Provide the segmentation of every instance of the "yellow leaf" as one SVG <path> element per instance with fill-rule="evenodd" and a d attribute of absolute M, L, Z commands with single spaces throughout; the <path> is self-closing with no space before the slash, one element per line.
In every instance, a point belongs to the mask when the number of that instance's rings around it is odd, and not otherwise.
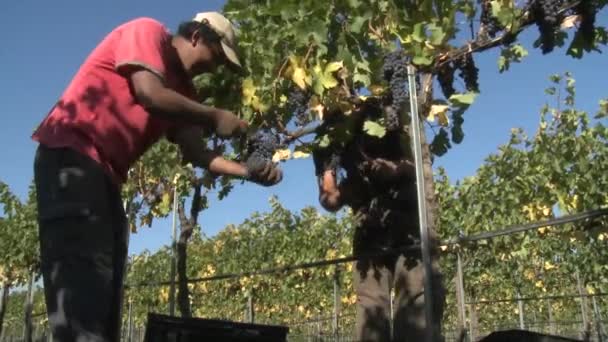
<path fill-rule="evenodd" d="M 308 75 L 304 69 L 300 67 L 295 67 L 294 70 L 292 77 L 292 81 L 298 85 L 301 89 L 306 89 L 307 84 L 311 84 L 311 79 L 310 75 Z"/>
<path fill-rule="evenodd" d="M 563 20 L 560 26 L 561 29 L 563 30 L 571 28 L 575 26 L 581 20 L 581 16 L 579 15 L 570 15 Z"/>
<path fill-rule="evenodd" d="M 329 89 L 336 87 L 339 84 L 337 80 L 330 74 L 324 74 L 321 79 L 321 82 L 324 88 Z"/>
<path fill-rule="evenodd" d="M 543 288 L 544 286 L 543 282 L 540 280 L 538 280 L 535 284 L 535 286 L 539 288 Z"/>
<path fill-rule="evenodd" d="M 602 241 L 606 238 L 604 234 L 603 233 L 598 235 L 598 240 L 601 241 Z"/>
<path fill-rule="evenodd" d="M 591 285 L 587 285 L 586 288 L 587 292 L 592 295 L 595 294 L 595 290 Z"/>
<path fill-rule="evenodd" d="M 288 99 L 285 95 L 281 95 L 279 99 L 280 99 L 280 103 L 285 103 L 289 100 Z"/>
<path fill-rule="evenodd" d="M 269 106 L 260 101 L 259 97 L 258 96 L 254 96 L 251 104 L 253 108 L 257 110 L 257 111 L 264 112 L 268 110 Z"/>
<path fill-rule="evenodd" d="M 295 151 L 293 154 L 293 158 L 295 159 L 299 159 L 308 158 L 310 155 L 311 154 L 300 151 Z"/>
<path fill-rule="evenodd" d="M 290 158 L 291 154 L 291 150 L 287 149 L 280 149 L 282 150 L 277 150 L 273 156 L 272 160 L 276 163 L 276 162 L 280 161 L 287 160 Z"/>
<path fill-rule="evenodd" d="M 435 117 L 443 114 L 445 117 L 446 122 L 447 120 L 446 112 L 447 112 L 449 108 L 449 106 L 445 105 L 441 105 L 435 104 L 437 105 L 432 105 L 428 116 L 427 121 L 431 122 L 435 122 Z M 441 124 L 441 116 L 439 119 Z"/>
<path fill-rule="evenodd" d="M 547 270 L 551 270 L 556 268 L 556 266 L 547 261 L 546 261 L 544 265 L 544 269 Z"/>
<path fill-rule="evenodd" d="M 377 96 L 381 95 L 384 91 L 384 89 L 382 86 L 378 85 L 371 85 L 369 88 L 370 91 L 373 96 Z"/>
<path fill-rule="evenodd" d="M 249 77 L 242 81 L 242 88 L 243 104 L 248 106 L 251 102 L 255 93 L 255 86 L 253 82 L 252 78 Z"/>
<path fill-rule="evenodd" d="M 325 73 L 332 73 L 344 67 L 343 62 L 341 61 L 337 62 L 333 62 L 328 64 L 325 68 Z"/>
<path fill-rule="evenodd" d="M 317 113 L 317 116 L 319 120 L 323 120 L 324 114 L 325 106 L 321 103 L 319 97 L 315 95 L 316 96 L 312 96 L 312 97 L 309 104 L 310 110 Z"/>

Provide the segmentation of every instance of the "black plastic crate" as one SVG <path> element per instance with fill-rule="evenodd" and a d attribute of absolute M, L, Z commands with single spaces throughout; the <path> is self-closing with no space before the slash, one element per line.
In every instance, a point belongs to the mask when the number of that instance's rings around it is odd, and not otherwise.
<path fill-rule="evenodd" d="M 254 342 L 283 342 L 287 341 L 288 327 L 282 326 L 265 325 L 234 322 L 230 321 L 196 318 L 185 318 L 149 313 L 146 328 L 144 342 L 193 342 L 210 341 L 243 342 L 247 341 Z"/>
<path fill-rule="evenodd" d="M 494 332 L 482 339 L 478 342 L 508 342 L 512 341 L 523 342 L 571 342 L 575 341 L 578 342 L 582 342 L 583 340 L 569 338 L 560 336 L 543 334 L 524 330 L 518 330 L 515 329 L 511 330 L 498 331 Z"/>

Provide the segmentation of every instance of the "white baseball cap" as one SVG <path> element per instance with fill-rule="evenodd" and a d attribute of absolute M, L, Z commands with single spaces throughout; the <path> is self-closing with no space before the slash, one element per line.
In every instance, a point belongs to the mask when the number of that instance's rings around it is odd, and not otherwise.
<path fill-rule="evenodd" d="M 201 12 L 196 14 L 192 20 L 198 22 L 206 24 L 217 33 L 221 40 L 220 41 L 225 55 L 230 62 L 239 69 L 243 68 L 236 52 L 236 46 L 237 48 L 235 29 L 231 22 L 223 15 L 217 12 Z"/>

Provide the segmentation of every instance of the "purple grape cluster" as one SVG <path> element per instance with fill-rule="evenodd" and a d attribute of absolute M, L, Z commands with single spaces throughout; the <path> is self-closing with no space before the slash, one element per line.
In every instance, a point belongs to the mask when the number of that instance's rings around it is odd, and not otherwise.
<path fill-rule="evenodd" d="M 555 48 L 555 33 L 559 25 L 559 20 L 558 15 L 560 7 L 560 0 L 534 0 L 531 4 L 531 9 L 541 36 L 540 43 L 541 41 L 541 49 L 544 54 L 550 53 Z"/>
<path fill-rule="evenodd" d="M 481 10 L 480 21 L 483 26 L 490 37 L 495 38 L 497 33 L 502 30 L 500 23 L 497 18 L 492 15 L 491 1 L 487 0 L 482 0 L 481 5 Z"/>
<path fill-rule="evenodd" d="M 459 75 L 464 81 L 467 90 L 472 91 L 479 92 L 478 75 L 479 71 L 475 64 L 472 53 L 467 53 L 460 58 L 456 61 L 459 71 L 460 69 Z"/>
<path fill-rule="evenodd" d="M 409 94 L 407 89 L 408 83 L 407 66 L 408 60 L 405 54 L 400 49 L 387 54 L 384 58 L 383 71 L 384 79 L 389 83 L 391 98 L 391 105 L 392 109 L 385 111 L 385 127 L 390 131 L 398 129 L 401 126 L 399 113 L 403 110 L 409 99 Z"/>
<path fill-rule="evenodd" d="M 272 158 L 276 150 L 278 149 L 280 144 L 279 137 L 270 130 L 259 130 L 248 140 L 248 156 L 246 162 L 247 168 L 250 170 L 259 170 L 264 167 L 267 163 L 272 161 Z"/>
<path fill-rule="evenodd" d="M 437 73 L 437 79 L 441 87 L 443 93 L 446 98 L 449 98 L 456 92 L 453 85 L 454 81 L 454 77 L 455 69 L 451 62 L 447 63 L 444 63 L 439 69 Z"/>
<path fill-rule="evenodd" d="M 310 93 L 307 92 L 299 88 L 294 88 L 296 89 L 291 90 L 288 97 L 288 109 L 292 112 L 295 117 L 295 122 L 296 126 L 304 126 L 308 124 L 311 120 L 309 111 L 308 104 L 310 100 Z"/>

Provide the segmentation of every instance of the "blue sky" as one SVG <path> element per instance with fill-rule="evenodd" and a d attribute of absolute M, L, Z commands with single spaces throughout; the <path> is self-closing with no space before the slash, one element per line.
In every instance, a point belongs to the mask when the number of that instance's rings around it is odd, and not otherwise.
<path fill-rule="evenodd" d="M 95 2 L 68 0 L 45 1 L 23 0 L 19 1 L 3 1 L 0 5 L 0 40 L 4 44 L 0 51 L 0 101 L 5 124 L 0 127 L 0 180 L 6 182 L 23 199 L 32 176 L 32 165 L 35 143 L 30 140 L 30 134 L 54 103 L 88 54 L 110 29 L 125 21 L 140 16 L 150 16 L 162 21 L 173 31 L 182 20 L 190 19 L 197 11 L 218 10 L 224 1 L 181 1 L 135 0 L 125 1 L 111 0 Z M 547 100 L 543 91 L 548 85 L 548 75 L 571 70 L 577 80 L 579 108 L 595 112 L 599 98 L 608 98 L 606 75 L 608 64 L 606 56 L 595 53 L 579 61 L 566 56 L 563 48 L 545 57 L 530 45 L 537 36 L 537 32 L 533 27 L 522 36 L 524 45 L 530 49 L 530 54 L 523 63 L 513 65 L 510 71 L 499 75 L 496 62 L 498 55 L 497 50 L 475 56 L 480 72 L 481 95 L 465 116 L 465 141 L 455 147 L 445 156 L 437 159 L 435 165 L 445 167 L 453 180 L 474 174 L 487 155 L 496 151 L 497 147 L 507 141 L 511 127 L 521 127 L 530 132 L 536 128 L 539 109 Z M 210 209 L 202 213 L 199 220 L 206 234 L 211 235 L 229 223 L 238 223 L 255 211 L 269 211 L 268 198 L 276 194 L 287 208 L 297 210 L 308 205 L 318 206 L 316 186 L 311 159 L 290 161 L 283 165 L 285 177 L 281 184 L 268 188 L 253 185 L 237 186 L 226 200 L 213 202 Z M 164 220 L 131 236 L 130 253 L 137 253 L 145 249 L 153 250 L 170 241 L 171 227 L 170 220 Z M 597 21 L 604 26 L 608 24 L 608 14 L 603 10 Z"/>

